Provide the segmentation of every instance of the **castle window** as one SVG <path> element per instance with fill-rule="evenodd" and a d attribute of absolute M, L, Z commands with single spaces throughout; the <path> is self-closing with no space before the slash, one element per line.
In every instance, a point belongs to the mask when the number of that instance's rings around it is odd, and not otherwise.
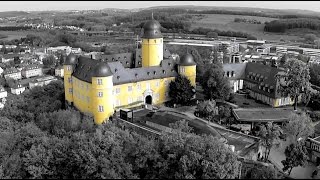
<path fill-rule="evenodd" d="M 128 86 L 128 92 L 131 92 L 132 90 L 132 86 Z"/>
<path fill-rule="evenodd" d="M 137 83 L 137 90 L 141 90 L 141 83 Z"/>
<path fill-rule="evenodd" d="M 229 71 L 227 71 L 227 77 L 231 77 L 228 75 L 230 75 Z"/>
<path fill-rule="evenodd" d="M 98 92 L 98 97 L 103 97 L 103 92 Z"/>
<path fill-rule="evenodd" d="M 102 85 L 102 79 L 97 79 L 97 83 L 98 85 Z"/>
<path fill-rule="evenodd" d="M 69 93 L 72 94 L 73 90 L 72 88 L 69 88 Z"/>
<path fill-rule="evenodd" d="M 160 95 L 161 94 L 157 93 L 155 95 L 156 100 L 159 100 Z"/>
<path fill-rule="evenodd" d="M 72 78 L 70 76 L 68 79 L 69 84 L 70 83 L 72 83 Z"/>
<path fill-rule="evenodd" d="M 156 40 L 154 40 L 154 43 L 156 43 Z M 157 32 L 157 31 L 156 30 L 156 32 Z"/>
<path fill-rule="evenodd" d="M 169 82 L 168 84 L 168 80 L 165 80 L 164 82 L 165 86 L 168 86 Z"/>
<path fill-rule="evenodd" d="M 141 62 L 141 61 L 139 61 L 138 63 L 140 66 Z"/>
<path fill-rule="evenodd" d="M 116 94 L 120 94 L 120 88 L 116 88 Z"/>
<path fill-rule="evenodd" d="M 166 97 L 169 97 L 169 93 L 167 91 L 165 94 Z"/>
<path fill-rule="evenodd" d="M 128 104 L 131 104 L 133 101 L 131 97 L 129 98 L 128 99 Z"/>
<path fill-rule="evenodd" d="M 180 68 L 180 73 L 185 73 L 185 68 L 183 67 Z"/>
<path fill-rule="evenodd" d="M 104 110 L 103 106 L 99 105 L 98 108 L 98 112 L 104 112 Z"/>
<path fill-rule="evenodd" d="M 160 83 L 158 79 L 156 82 L 156 87 L 159 87 Z"/>
<path fill-rule="evenodd" d="M 86 98 L 88 104 L 90 102 L 90 98 L 88 96 Z"/>
<path fill-rule="evenodd" d="M 146 89 L 148 90 L 152 89 L 150 87 L 150 83 L 146 83 Z"/>

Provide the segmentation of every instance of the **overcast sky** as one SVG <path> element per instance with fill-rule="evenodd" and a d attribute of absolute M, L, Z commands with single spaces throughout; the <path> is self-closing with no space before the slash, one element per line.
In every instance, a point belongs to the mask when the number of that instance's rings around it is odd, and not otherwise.
<path fill-rule="evenodd" d="M 241 7 L 254 7 L 274 9 L 303 9 L 307 10 L 320 11 L 320 1 L 0 1 L 0 11 L 24 11 L 59 10 L 91 10 L 107 8 L 121 8 L 125 9 L 142 8 L 157 6 L 184 5 L 216 6 Z"/>

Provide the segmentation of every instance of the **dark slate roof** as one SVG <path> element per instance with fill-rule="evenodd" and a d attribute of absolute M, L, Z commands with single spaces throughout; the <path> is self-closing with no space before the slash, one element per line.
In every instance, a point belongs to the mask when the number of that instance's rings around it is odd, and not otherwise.
<path fill-rule="evenodd" d="M 247 63 L 245 80 L 256 84 L 257 85 L 251 89 L 261 94 L 263 94 L 269 97 L 276 98 L 281 97 L 279 93 L 277 91 L 278 86 L 276 78 L 276 74 L 283 71 L 282 70 L 272 67 L 258 63 L 254 63 L 248 62 L 250 63 Z M 269 88 L 272 87 L 274 88 L 269 92 L 262 89 L 263 88 L 259 89 L 259 85 L 264 86 Z M 250 75 L 254 76 L 261 78 L 261 81 L 252 79 L 251 80 Z"/>
<path fill-rule="evenodd" d="M 67 57 L 64 63 L 66 65 L 75 65 L 77 62 L 77 56 L 73 54 L 70 53 Z"/>
<path fill-rule="evenodd" d="M 111 62 L 120 61 L 120 62 L 125 68 L 129 68 L 134 67 L 134 57 L 133 53 L 118 53 L 120 54 L 105 55 L 101 55 L 97 58 L 103 61 L 104 62 Z"/>
<path fill-rule="evenodd" d="M 95 68 L 98 64 L 98 66 L 108 66 L 113 76 L 113 84 L 115 85 L 128 83 L 133 82 L 137 82 L 146 80 L 157 79 L 168 77 L 175 77 L 178 75 L 176 67 L 176 62 L 172 59 L 165 59 L 161 62 L 160 66 L 141 68 L 125 68 L 120 61 L 108 62 L 100 62 L 100 61 L 81 56 L 79 57 L 77 65 L 75 66 L 75 70 L 72 75 L 81 80 L 91 83 L 92 78 L 95 74 Z"/>
<path fill-rule="evenodd" d="M 188 53 L 188 54 L 183 55 L 180 59 L 179 61 L 179 65 L 185 66 L 196 65 L 196 64 L 192 55 Z"/>
<path fill-rule="evenodd" d="M 105 77 L 110 76 L 112 75 L 111 71 L 109 67 L 106 63 L 101 62 L 96 64 L 94 69 L 93 70 L 93 75 L 91 76 L 96 77 Z"/>
<path fill-rule="evenodd" d="M 3 74 L 5 75 L 14 73 L 18 73 L 19 71 L 19 70 L 13 67 L 9 68 L 8 68 L 4 70 Z"/>
<path fill-rule="evenodd" d="M 235 77 L 227 77 L 231 80 L 238 79 L 244 79 L 245 77 L 245 72 L 247 64 L 248 63 L 238 63 L 234 64 L 223 64 L 223 69 L 226 74 L 229 70 L 230 74 L 233 70 L 235 74 Z"/>
<path fill-rule="evenodd" d="M 160 66 L 149 67 L 139 68 L 125 69 L 121 63 L 119 62 L 108 62 L 108 64 L 113 74 L 113 81 L 114 85 L 136 82 L 154 79 L 158 79 L 168 77 L 175 77 L 178 75 L 176 67 L 176 63 L 171 59 L 165 59 L 164 61 L 163 59 Z"/>
<path fill-rule="evenodd" d="M 143 29 L 143 33 L 142 38 L 146 38 L 150 39 L 157 38 L 161 38 L 163 37 L 160 30 L 161 26 L 159 22 L 155 20 L 151 20 L 149 21 L 148 21 L 144 24 Z"/>
<path fill-rule="evenodd" d="M 30 64 L 26 66 L 22 69 L 25 70 L 29 70 L 38 69 L 42 68 L 42 65 L 36 64 Z"/>

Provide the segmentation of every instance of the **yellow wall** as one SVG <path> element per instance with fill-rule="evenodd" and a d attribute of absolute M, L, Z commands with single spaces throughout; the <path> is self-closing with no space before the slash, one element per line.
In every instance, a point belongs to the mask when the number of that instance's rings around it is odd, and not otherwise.
<path fill-rule="evenodd" d="M 114 107 L 116 108 L 127 107 L 131 107 L 138 106 L 142 104 L 145 104 L 145 98 L 148 94 L 144 93 L 147 91 L 147 85 L 149 82 L 150 86 L 150 90 L 152 90 L 152 104 L 160 104 L 169 100 L 169 96 L 165 96 L 168 95 L 169 88 L 169 84 L 173 79 L 174 81 L 175 77 L 168 77 L 170 78 L 158 79 L 151 80 L 136 82 L 138 83 L 130 83 L 118 85 L 114 86 L 113 90 L 114 96 Z M 128 86 L 132 86 L 132 90 L 128 92 Z M 117 89 L 120 89 L 120 93 L 117 93 Z M 140 90 L 138 87 L 140 83 Z M 120 100 L 120 104 L 119 106 L 119 102 Z"/>
<path fill-rule="evenodd" d="M 73 96 L 74 106 L 79 110 L 82 112 L 87 113 L 91 113 L 91 106 L 90 102 L 92 101 L 91 93 L 92 89 L 91 83 L 86 82 L 78 79 L 75 77 L 73 77 Z"/>
<path fill-rule="evenodd" d="M 163 61 L 163 38 L 158 38 L 156 39 L 142 39 L 142 67 L 157 66 L 159 66 L 161 61 L 162 59 Z"/>
<path fill-rule="evenodd" d="M 196 65 L 192 65 L 194 66 L 178 66 L 178 70 L 179 74 L 186 76 L 190 81 L 192 86 L 196 86 Z"/>
<path fill-rule="evenodd" d="M 71 69 L 74 68 L 70 65 L 64 65 L 64 83 L 65 95 L 65 99 L 70 103 L 74 102 L 73 101 L 73 92 L 70 92 L 69 90 L 70 88 L 73 89 L 72 84 L 72 80 L 70 83 L 69 78 L 73 78 L 71 76 L 73 70 Z M 68 71 L 68 67 L 70 68 Z"/>
<path fill-rule="evenodd" d="M 113 103 L 113 98 L 114 98 L 112 94 L 113 86 L 112 76 L 107 76 L 109 77 L 93 77 L 92 80 L 92 86 L 91 95 L 92 99 L 91 108 L 92 113 L 94 116 L 95 122 L 96 124 L 100 124 L 107 120 L 110 116 L 112 116 L 114 112 Z M 102 79 L 102 84 L 100 85 L 97 83 L 97 79 Z M 99 112 L 99 105 L 104 107 L 103 108 L 103 112 Z M 98 92 L 102 92 L 103 96 L 102 97 L 98 97 Z"/>

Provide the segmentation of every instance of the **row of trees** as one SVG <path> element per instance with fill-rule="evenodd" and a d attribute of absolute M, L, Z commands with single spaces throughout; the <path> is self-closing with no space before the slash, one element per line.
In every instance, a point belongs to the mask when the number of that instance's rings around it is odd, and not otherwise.
<path fill-rule="evenodd" d="M 261 22 L 255 19 L 251 19 L 241 18 L 236 18 L 235 17 L 234 22 L 241 22 L 253 24 L 261 24 Z"/>
<path fill-rule="evenodd" d="M 220 36 L 227 36 L 232 37 L 247 38 L 249 40 L 251 39 L 256 40 L 257 38 L 252 35 L 251 34 L 239 31 L 226 31 L 215 29 L 199 27 L 200 28 L 196 28 L 189 32 L 196 34 L 206 35 L 210 32 L 214 32 L 218 34 Z"/>
<path fill-rule="evenodd" d="M 300 18 L 296 19 L 290 19 L 274 20 L 270 22 L 266 22 L 265 24 L 264 31 L 271 32 L 284 32 L 288 29 L 301 28 L 306 28 L 314 30 L 319 30 L 320 28 L 320 20 L 318 19 Z"/>

